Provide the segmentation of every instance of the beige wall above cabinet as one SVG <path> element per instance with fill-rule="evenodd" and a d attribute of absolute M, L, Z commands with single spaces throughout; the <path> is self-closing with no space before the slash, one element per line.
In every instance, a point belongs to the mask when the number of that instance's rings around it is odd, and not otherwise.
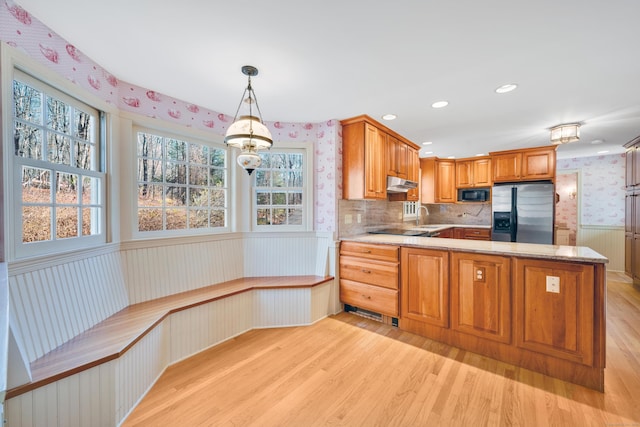
<path fill-rule="evenodd" d="M 490 153 L 493 166 L 493 182 L 500 182 L 548 180 L 555 180 L 556 158 L 556 146 L 542 147 L 527 149 L 504 151 Z"/>
<path fill-rule="evenodd" d="M 387 199 L 386 185 L 387 175 L 398 176 L 407 179 L 410 172 L 414 174 L 415 181 L 419 180 L 415 171 L 410 171 L 410 164 L 415 160 L 410 156 L 417 155 L 418 146 L 405 138 L 366 115 L 363 115 L 341 121 L 343 142 L 343 198 L 356 200 L 363 199 Z M 402 193 L 394 197 L 401 197 L 401 200 L 407 200 L 407 193 Z"/>
<path fill-rule="evenodd" d="M 454 160 L 447 160 L 432 157 L 420 159 L 420 168 L 422 173 L 421 180 L 421 203 L 452 203 L 456 201 L 456 196 L 455 179 L 456 169 Z"/>
<path fill-rule="evenodd" d="M 459 188 L 484 187 L 490 187 L 492 184 L 492 178 L 491 159 L 488 157 L 481 157 L 479 158 L 464 160 L 456 160 L 456 187 Z"/>

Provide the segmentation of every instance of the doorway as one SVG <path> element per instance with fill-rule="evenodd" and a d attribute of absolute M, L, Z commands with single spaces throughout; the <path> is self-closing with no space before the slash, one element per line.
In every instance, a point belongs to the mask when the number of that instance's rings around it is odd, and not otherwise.
<path fill-rule="evenodd" d="M 577 224 L 578 220 L 579 180 L 578 171 L 570 171 L 558 171 L 556 178 L 556 189 L 555 224 L 555 230 L 556 244 L 575 246 L 577 241 L 577 237 L 578 229 Z"/>

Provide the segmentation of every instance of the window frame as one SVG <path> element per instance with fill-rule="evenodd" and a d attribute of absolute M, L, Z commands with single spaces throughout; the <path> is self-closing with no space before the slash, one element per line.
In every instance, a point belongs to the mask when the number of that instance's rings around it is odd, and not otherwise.
<path fill-rule="evenodd" d="M 301 153 L 303 156 L 302 217 L 302 221 L 300 225 L 259 225 L 257 211 L 259 207 L 257 200 L 257 192 L 264 187 L 256 187 L 256 176 L 257 168 L 253 173 L 251 179 L 251 230 L 258 232 L 276 232 L 313 231 L 314 211 L 314 194 L 313 171 L 314 160 L 313 157 L 313 147 L 312 143 L 303 142 L 292 144 L 281 144 L 275 143 L 269 151 L 271 153 Z"/>
<path fill-rule="evenodd" d="M 6 210 L 7 215 L 6 222 L 9 231 L 7 246 L 9 258 L 14 260 L 98 247 L 107 242 L 108 226 L 106 149 L 107 141 L 106 135 L 107 113 L 101 104 L 84 96 L 82 90 L 71 84 L 60 84 L 55 79 L 50 77 L 51 72 L 20 64 L 12 57 L 8 59 L 3 49 L 2 69 L 9 70 L 8 77 L 2 81 L 3 92 L 12 94 L 4 97 L 6 101 L 3 122 L 7 129 L 4 134 L 7 141 L 2 148 L 4 155 L 8 162 L 4 162 L 7 172 L 8 183 L 5 187 L 8 193 L 4 200 L 14 206 Z M 96 122 L 94 131 L 95 143 L 93 152 L 96 170 L 81 169 L 74 166 L 55 163 L 40 159 L 32 159 L 16 155 L 13 140 L 15 128 L 13 86 L 15 79 L 53 98 L 86 112 L 90 111 L 95 114 Z M 97 227 L 98 233 L 90 235 L 62 238 L 55 238 L 55 228 L 52 228 L 53 239 L 33 242 L 23 242 L 22 215 L 22 166 L 49 169 L 52 174 L 61 173 L 77 174 L 93 179 L 98 183 L 97 196 L 87 207 L 97 208 L 91 227 Z M 60 207 L 53 197 L 54 190 L 52 188 L 51 213 L 51 225 L 55 227 L 55 208 Z M 84 204 L 78 199 L 77 208 L 82 209 Z M 47 127 L 43 116 L 43 128 Z M 46 144 L 46 137 L 41 143 Z"/>
<path fill-rule="evenodd" d="M 233 211 L 231 194 L 233 187 L 231 180 L 231 156 L 229 148 L 222 143 L 205 139 L 203 137 L 177 131 L 168 130 L 161 127 L 156 127 L 151 124 L 143 124 L 138 122 L 132 125 L 131 150 L 133 160 L 131 181 L 132 185 L 131 216 L 131 235 L 134 240 L 138 240 L 154 238 L 171 238 L 228 233 L 231 229 Z M 217 227 L 191 228 L 168 230 L 164 228 L 166 224 L 163 218 L 163 230 L 139 231 L 138 214 L 138 159 L 138 136 L 140 132 L 160 137 L 206 146 L 210 148 L 219 149 L 225 152 L 225 178 L 226 184 L 224 188 L 226 192 L 225 221 L 225 227 Z M 191 185 L 187 182 L 183 185 L 188 189 Z M 167 161 L 163 152 L 162 163 Z M 184 164 L 188 167 L 190 163 L 188 159 Z M 185 208 L 189 213 L 188 204 Z"/>

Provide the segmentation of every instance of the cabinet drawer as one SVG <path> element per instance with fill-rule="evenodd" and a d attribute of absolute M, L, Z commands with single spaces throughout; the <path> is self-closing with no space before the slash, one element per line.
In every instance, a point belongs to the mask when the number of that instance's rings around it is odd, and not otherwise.
<path fill-rule="evenodd" d="M 397 290 L 398 288 L 398 263 L 379 262 L 366 259 L 348 256 L 340 256 L 340 278 L 371 284 Z"/>
<path fill-rule="evenodd" d="M 464 228 L 464 239 L 479 240 L 491 240 L 491 230 L 487 228 L 488 229 L 480 228 Z"/>
<path fill-rule="evenodd" d="M 360 257 L 377 260 L 395 262 L 399 262 L 399 247 L 388 245 L 381 245 L 350 242 L 341 242 L 340 255 L 344 255 Z"/>
<path fill-rule="evenodd" d="M 340 300 L 344 303 L 394 317 L 398 317 L 398 310 L 399 304 L 398 295 L 398 291 L 388 289 L 376 286 L 368 285 L 350 280 L 340 279 Z"/>

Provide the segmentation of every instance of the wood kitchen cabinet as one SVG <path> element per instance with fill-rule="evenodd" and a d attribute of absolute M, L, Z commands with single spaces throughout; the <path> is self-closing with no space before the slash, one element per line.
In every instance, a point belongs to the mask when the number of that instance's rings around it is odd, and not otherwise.
<path fill-rule="evenodd" d="M 640 135 L 624 145 L 627 150 L 625 156 L 625 183 L 627 191 L 625 197 L 625 273 L 632 278 L 634 287 L 640 288 Z"/>
<path fill-rule="evenodd" d="M 399 297 L 398 293 L 399 271 L 399 250 L 398 246 L 367 244 L 352 242 L 342 242 L 340 248 L 339 270 L 340 274 L 340 299 L 343 303 L 393 317 L 399 317 Z"/>
<path fill-rule="evenodd" d="M 455 185 L 455 160 L 445 160 L 432 157 L 430 158 L 420 158 L 420 168 L 422 173 L 421 180 L 421 203 L 452 203 L 456 201 L 457 197 Z"/>
<path fill-rule="evenodd" d="M 590 366 L 594 363 L 594 275 L 594 266 L 535 259 L 516 258 L 514 262 L 515 278 L 513 287 L 515 294 L 515 343 L 517 347 Z M 550 282 L 555 280 L 558 284 L 554 289 Z"/>
<path fill-rule="evenodd" d="M 511 262 L 508 257 L 459 252 L 452 252 L 451 257 L 451 328 L 460 332 L 500 342 L 511 343 L 511 295 L 510 270 Z"/>
<path fill-rule="evenodd" d="M 492 184 L 492 178 L 491 159 L 488 157 L 484 157 L 466 160 L 455 160 L 456 174 L 456 187 L 459 188 L 486 187 L 490 187 Z"/>
<path fill-rule="evenodd" d="M 420 164 L 419 151 L 412 148 L 408 148 L 408 153 L 407 157 L 408 161 L 408 180 L 419 183 L 420 179 Z M 408 191 L 407 196 L 407 201 L 418 201 L 420 197 L 420 185 L 417 187 Z"/>
<path fill-rule="evenodd" d="M 505 151 L 490 153 L 493 167 L 493 182 L 513 182 L 522 181 L 551 180 L 555 180 L 556 146 L 550 146 L 527 149 Z"/>
<path fill-rule="evenodd" d="M 386 159 L 387 175 L 399 177 L 404 179 L 408 179 L 408 172 L 409 166 L 408 151 L 409 147 L 403 142 L 391 135 L 386 135 L 386 142 L 387 152 Z"/>
<path fill-rule="evenodd" d="M 392 168 L 392 176 L 400 176 L 406 179 L 409 172 L 409 149 L 419 150 L 418 146 L 366 115 L 363 115 L 341 121 L 343 144 L 342 152 L 343 160 L 343 199 L 359 200 L 364 199 L 387 199 L 387 176 Z M 406 193 L 401 197 L 406 201 Z M 393 153 L 392 160 L 389 152 Z M 391 145 L 394 149 L 390 150 Z"/>
<path fill-rule="evenodd" d="M 448 251 L 403 247 L 401 251 L 401 308 L 402 318 L 444 328 L 449 327 L 449 268 Z"/>
<path fill-rule="evenodd" d="M 454 238 L 459 239 L 476 240 L 480 240 L 491 241 L 491 228 L 482 228 L 462 227 L 458 227 L 453 230 L 454 232 Z"/>

